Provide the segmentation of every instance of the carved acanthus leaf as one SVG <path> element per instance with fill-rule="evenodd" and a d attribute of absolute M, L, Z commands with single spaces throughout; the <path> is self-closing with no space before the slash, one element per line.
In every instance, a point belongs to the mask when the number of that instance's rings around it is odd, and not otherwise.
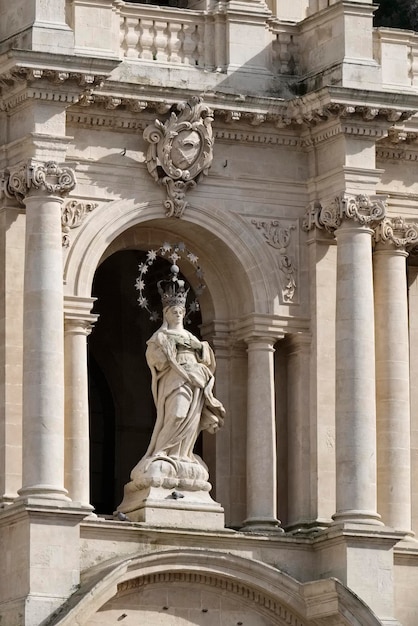
<path fill-rule="evenodd" d="M 165 186 L 167 193 L 165 204 L 167 210 L 167 216 L 181 217 L 187 205 L 185 198 L 186 191 L 195 186 L 202 174 L 206 175 L 213 159 L 213 146 L 212 127 L 213 115 L 211 110 L 203 103 L 201 98 L 193 97 L 189 102 L 178 104 L 176 108 L 180 112 L 179 116 L 173 111 L 165 124 L 158 120 L 144 130 L 144 137 L 150 144 L 147 153 L 146 161 L 148 170 L 156 182 Z"/>
<path fill-rule="evenodd" d="M 342 193 L 327 204 L 314 203 L 307 211 L 303 223 L 303 229 L 308 231 L 314 228 L 323 228 L 330 232 L 334 231 L 341 226 L 343 219 L 350 219 L 364 226 L 368 226 L 375 227 L 378 223 L 384 219 L 386 212 L 386 205 L 384 201 L 379 198 L 374 198 L 364 194 L 354 195 Z"/>
<path fill-rule="evenodd" d="M 94 202 L 85 202 L 73 199 L 63 205 L 61 213 L 62 237 L 62 245 L 65 247 L 69 247 L 70 243 L 70 234 L 69 236 L 70 229 L 77 228 L 82 224 L 87 214 L 95 209 L 99 205 Z"/>
<path fill-rule="evenodd" d="M 294 297 L 297 286 L 296 281 L 296 270 L 294 262 L 292 258 L 288 253 L 288 249 L 291 242 L 291 231 L 297 228 L 293 224 L 289 227 L 283 227 L 278 220 L 272 220 L 268 221 L 252 219 L 252 223 L 257 229 L 261 230 L 267 243 L 274 248 L 279 251 L 280 256 L 279 263 L 279 268 L 281 276 L 282 292 L 283 302 L 290 303 L 294 302 Z"/>

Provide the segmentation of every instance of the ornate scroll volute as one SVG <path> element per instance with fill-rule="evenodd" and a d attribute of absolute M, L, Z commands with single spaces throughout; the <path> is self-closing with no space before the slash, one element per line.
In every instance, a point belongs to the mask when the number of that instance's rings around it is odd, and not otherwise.
<path fill-rule="evenodd" d="M 378 225 L 375 230 L 375 244 L 390 244 L 397 248 L 404 249 L 409 251 L 418 247 L 418 224 L 406 222 L 404 218 L 400 216 L 396 217 L 390 218 L 384 218 Z"/>
<path fill-rule="evenodd" d="M 327 204 L 323 205 L 317 202 L 307 209 L 303 223 L 303 228 L 306 232 L 315 228 L 324 229 L 331 233 L 335 232 L 341 225 L 344 219 L 351 220 L 363 226 L 367 226 L 374 228 L 384 219 L 386 212 L 386 206 L 385 201 L 377 197 L 371 197 L 364 194 L 354 195 L 342 193 Z"/>
<path fill-rule="evenodd" d="M 20 204 L 24 205 L 24 199 L 31 191 L 40 190 L 45 192 L 50 195 L 62 196 L 68 193 L 74 189 L 76 182 L 74 171 L 67 167 L 60 167 L 57 162 L 52 161 L 41 163 L 33 161 L 29 162 L 13 170 L 6 171 L 3 183 L 3 192 L 16 198 Z"/>
<path fill-rule="evenodd" d="M 187 205 L 185 195 L 188 190 L 196 185 L 201 176 L 207 174 L 213 158 L 213 143 L 212 130 L 213 114 L 209 107 L 203 103 L 201 97 L 193 97 L 186 103 L 177 104 L 176 108 L 179 114 L 172 112 L 168 120 L 164 124 L 158 120 L 144 130 L 144 139 L 150 143 L 147 153 L 146 159 L 148 170 L 155 181 L 165 186 L 167 193 L 167 198 L 164 203 L 168 217 L 181 217 Z"/>

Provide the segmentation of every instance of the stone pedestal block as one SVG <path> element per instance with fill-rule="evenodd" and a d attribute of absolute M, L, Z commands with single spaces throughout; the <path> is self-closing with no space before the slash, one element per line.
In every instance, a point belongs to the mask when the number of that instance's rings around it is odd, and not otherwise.
<path fill-rule="evenodd" d="M 329 528 L 314 542 L 314 547 L 318 553 L 317 570 L 317 577 L 322 578 L 335 577 L 363 599 L 380 619 L 382 624 L 394 626 L 399 624 L 394 615 L 394 563 L 393 548 L 398 541 L 403 538 L 404 534 L 387 528 L 377 528 L 372 525 L 346 523 Z"/>
<path fill-rule="evenodd" d="M 0 573 L 0 611 L 2 626 L 38 626 L 68 598 L 78 587 L 80 578 L 79 525 L 81 521 L 90 511 L 81 508 L 46 500 L 41 507 L 37 501 L 28 499 L 26 503 L 20 502 L 11 505 L 0 513 L 0 552 L 2 556 L 2 565 Z"/>
<path fill-rule="evenodd" d="M 130 521 L 147 523 L 154 526 L 196 529 L 218 530 L 224 528 L 224 510 L 218 503 L 213 500 L 207 491 L 178 491 L 161 487 L 150 486 L 139 490 L 132 481 L 125 486 L 123 503 L 118 507 L 118 512 L 125 514 Z"/>

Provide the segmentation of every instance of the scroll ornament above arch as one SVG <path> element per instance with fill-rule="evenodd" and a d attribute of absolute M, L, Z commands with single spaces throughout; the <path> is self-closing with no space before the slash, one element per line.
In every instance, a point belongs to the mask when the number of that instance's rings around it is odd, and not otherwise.
<path fill-rule="evenodd" d="M 164 205 L 167 210 L 167 217 L 182 217 L 187 204 L 185 197 L 186 192 L 197 184 L 202 175 L 206 175 L 213 159 L 213 141 L 212 130 L 213 114 L 210 108 L 202 102 L 202 98 L 194 96 L 188 102 L 175 105 L 179 114 L 172 112 L 165 124 L 158 120 L 144 130 L 144 139 L 150 143 L 146 157 L 147 168 L 151 175 L 157 183 L 166 186 L 167 196 Z"/>

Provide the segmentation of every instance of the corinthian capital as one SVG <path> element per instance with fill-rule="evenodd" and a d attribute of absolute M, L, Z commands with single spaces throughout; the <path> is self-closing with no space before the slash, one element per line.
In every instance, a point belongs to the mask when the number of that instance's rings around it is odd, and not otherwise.
<path fill-rule="evenodd" d="M 32 161 L 29 162 L 13 170 L 6 171 L 4 177 L 5 181 L 3 185 L 5 195 L 11 196 L 15 196 L 18 201 L 23 204 L 23 199 L 33 190 L 40 190 L 52 195 L 64 195 L 70 192 L 75 187 L 76 181 L 75 175 L 73 170 L 67 167 L 61 167 L 54 161 L 43 163 Z"/>
<path fill-rule="evenodd" d="M 386 218 L 379 223 L 375 230 L 375 239 L 376 243 L 388 243 L 392 244 L 398 248 L 408 249 L 418 246 L 418 225 L 414 223 L 408 223 L 401 217 L 396 217 L 391 219 Z"/>
<path fill-rule="evenodd" d="M 339 228 L 344 219 L 349 219 L 353 220 L 361 225 L 372 227 L 384 219 L 386 211 L 386 206 L 384 201 L 378 198 L 369 196 L 364 194 L 354 195 L 342 193 L 327 204 L 324 205 L 317 203 L 310 207 L 305 215 L 303 226 L 304 230 L 310 230 L 315 227 L 325 229 L 332 232 Z"/>

